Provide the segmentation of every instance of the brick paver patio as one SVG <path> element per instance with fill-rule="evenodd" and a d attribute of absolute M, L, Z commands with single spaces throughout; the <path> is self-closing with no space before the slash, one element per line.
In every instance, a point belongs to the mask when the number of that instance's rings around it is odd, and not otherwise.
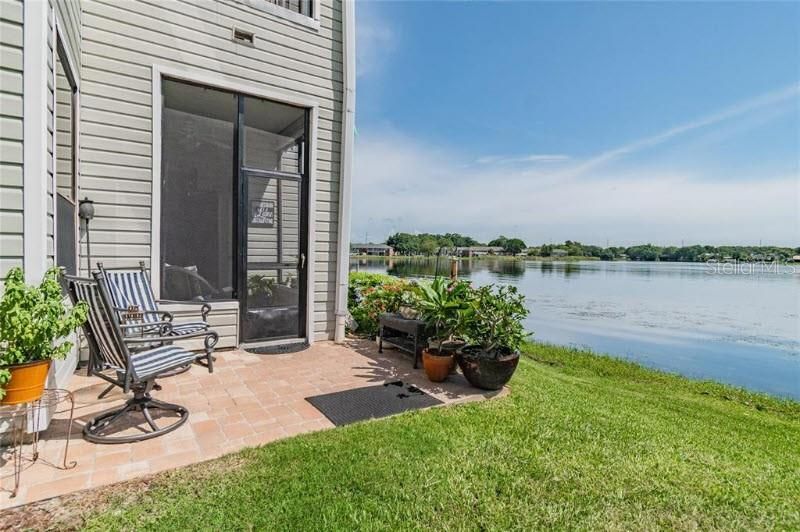
<path fill-rule="evenodd" d="M 66 423 L 59 414 L 42 436 L 39 460 L 35 463 L 25 462 L 18 496 L 9 498 L 13 480 L 7 452 L 0 459 L 0 508 L 15 506 L 75 491 L 104 485 L 217 457 L 230 452 L 306 432 L 334 427 L 323 415 L 306 401 L 306 397 L 387 382 L 400 379 L 415 385 L 448 404 L 497 396 L 471 388 L 461 375 L 453 375 L 443 384 L 429 383 L 421 369 L 412 370 L 410 357 L 393 350 L 378 354 L 374 342 L 352 340 L 347 347 L 320 341 L 304 352 L 282 355 L 255 355 L 239 350 L 219 352 L 213 375 L 197 365 L 184 374 L 159 381 L 164 389 L 153 393 L 154 397 L 186 406 L 191 411 L 188 422 L 172 433 L 153 439 L 131 444 L 101 445 L 88 442 L 80 438 L 83 424 L 100 412 L 122 403 L 125 397 L 117 387 L 103 399 L 96 398 L 106 387 L 105 381 L 88 377 L 79 369 L 68 386 L 74 392 L 76 405 L 69 459 L 78 462 L 72 470 L 62 470 L 55 467 L 62 457 Z"/>

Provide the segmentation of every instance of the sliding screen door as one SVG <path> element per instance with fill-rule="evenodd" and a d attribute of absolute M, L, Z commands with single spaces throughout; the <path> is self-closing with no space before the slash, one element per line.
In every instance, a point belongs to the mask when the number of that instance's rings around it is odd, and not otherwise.
<path fill-rule="evenodd" d="M 246 190 L 246 210 L 244 261 L 247 292 L 243 302 L 243 336 L 245 340 L 255 340 L 302 337 L 305 333 L 305 267 L 304 182 L 306 123 L 306 109 L 250 97 L 243 97 L 243 157 L 241 174 Z"/>
<path fill-rule="evenodd" d="M 240 331 L 242 341 L 302 338 L 306 333 L 306 271 L 308 202 L 307 167 L 308 109 L 186 83 L 165 79 L 162 86 L 161 298 L 175 300 L 239 299 L 240 308 Z"/>
<path fill-rule="evenodd" d="M 235 192 L 237 184 L 235 143 L 238 97 L 232 93 L 165 79 L 162 88 L 163 102 L 162 123 L 161 272 L 161 298 L 176 300 L 235 299 L 237 285 L 235 273 L 236 227 Z"/>

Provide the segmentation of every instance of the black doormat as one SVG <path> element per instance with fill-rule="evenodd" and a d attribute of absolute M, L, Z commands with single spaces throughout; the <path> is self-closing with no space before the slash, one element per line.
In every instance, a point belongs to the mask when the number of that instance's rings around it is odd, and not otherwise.
<path fill-rule="evenodd" d="M 336 426 L 340 426 L 364 420 L 384 417 L 410 410 L 419 409 L 442 404 L 442 402 L 413 385 L 406 384 L 402 381 L 392 381 L 384 384 L 321 395 L 306 398 L 306 400 L 321 412 Z"/>
<path fill-rule="evenodd" d="M 294 342 L 292 343 L 288 343 L 265 346 L 244 347 L 243 349 L 247 352 L 255 354 L 285 354 L 294 353 L 306 350 L 310 347 L 308 343 L 304 342 Z"/>

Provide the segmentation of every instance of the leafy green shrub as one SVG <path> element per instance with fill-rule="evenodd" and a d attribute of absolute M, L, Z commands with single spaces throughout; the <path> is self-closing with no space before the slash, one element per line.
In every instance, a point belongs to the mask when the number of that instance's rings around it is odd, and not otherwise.
<path fill-rule="evenodd" d="M 59 273 L 55 267 L 48 270 L 39 286 L 25 285 L 22 268 L 15 268 L 9 271 L 6 281 L 4 294 L 0 300 L 0 398 L 5 397 L 5 388 L 11 377 L 7 366 L 42 360 L 63 359 L 72 348 L 71 342 L 61 340 L 86 321 L 88 308 L 84 301 L 71 308 L 65 307 L 58 279 Z"/>
<path fill-rule="evenodd" d="M 530 334 L 525 332 L 522 322 L 530 313 L 525 306 L 525 297 L 517 291 L 516 287 L 508 285 L 502 286 L 487 285 L 473 290 L 473 296 L 470 302 L 470 309 L 465 320 L 465 331 L 469 341 L 480 346 L 482 354 L 491 358 L 495 358 L 512 353 L 518 352 L 525 340 Z"/>
<path fill-rule="evenodd" d="M 378 321 L 381 313 L 388 312 L 397 312 L 401 306 L 414 306 L 413 283 L 404 279 L 382 274 L 359 272 L 351 272 L 349 281 L 348 308 L 357 325 L 358 334 L 373 335 L 377 333 L 379 325 Z"/>

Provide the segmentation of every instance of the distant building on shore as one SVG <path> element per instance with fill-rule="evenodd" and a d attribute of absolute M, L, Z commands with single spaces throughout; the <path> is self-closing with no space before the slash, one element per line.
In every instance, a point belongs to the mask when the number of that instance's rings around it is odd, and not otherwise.
<path fill-rule="evenodd" d="M 352 243 L 350 247 L 350 251 L 351 255 L 360 255 L 383 256 L 394 256 L 394 247 L 384 244 L 374 244 L 370 243 L 366 244 Z"/>
<path fill-rule="evenodd" d="M 469 257 L 491 255 L 502 255 L 506 254 L 503 248 L 498 246 L 468 246 L 466 247 L 457 247 L 455 251 L 455 255 L 461 257 Z"/>

